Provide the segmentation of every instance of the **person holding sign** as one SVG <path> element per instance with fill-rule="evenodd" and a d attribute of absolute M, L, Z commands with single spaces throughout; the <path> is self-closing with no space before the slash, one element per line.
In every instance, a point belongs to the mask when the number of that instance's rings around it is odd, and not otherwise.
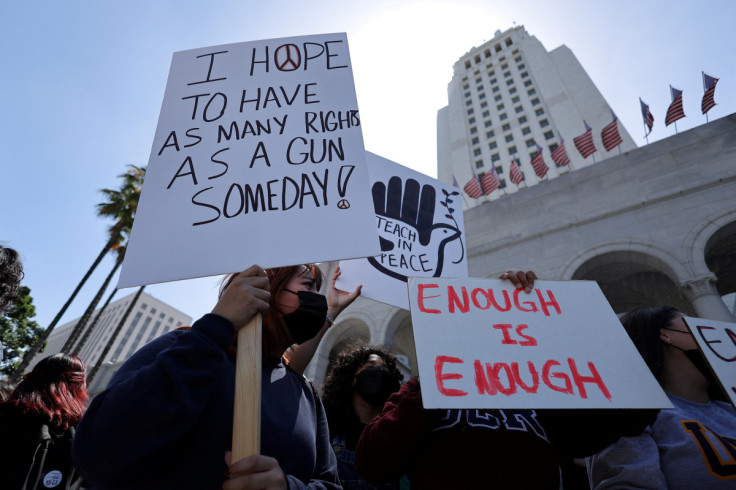
<path fill-rule="evenodd" d="M 106 390 L 94 399 L 79 427 L 74 446 L 74 457 L 80 472 L 92 486 L 109 489 L 214 488 L 237 489 L 340 489 L 335 457 L 329 443 L 327 423 L 321 401 L 308 381 L 291 369 L 282 357 L 289 346 L 310 340 L 355 299 L 359 290 L 351 294 L 330 289 L 329 300 L 317 293 L 322 281 L 321 270 L 314 264 L 268 269 L 253 266 L 225 280 L 218 302 L 211 313 L 201 318 L 189 329 L 179 329 L 165 334 L 140 349 L 121 367 Z M 261 453 L 226 465 L 226 452 L 231 448 L 235 370 L 233 343 L 237 332 L 259 313 L 263 314 L 261 426 Z"/>
<path fill-rule="evenodd" d="M 618 488 L 661 488 L 678 489 L 701 488 L 736 488 L 736 412 L 731 405 L 712 398 L 719 388 L 695 340 L 682 319 L 683 314 L 669 306 L 636 308 L 621 319 L 622 323 L 645 361 L 673 404 L 674 409 L 661 411 L 655 422 L 637 437 L 622 438 L 615 444 L 587 459 L 590 483 L 595 489 Z"/>

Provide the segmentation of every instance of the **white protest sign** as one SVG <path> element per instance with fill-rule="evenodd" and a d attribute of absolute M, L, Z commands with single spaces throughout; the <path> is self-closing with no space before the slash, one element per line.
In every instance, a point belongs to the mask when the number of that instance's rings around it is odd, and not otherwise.
<path fill-rule="evenodd" d="M 671 408 L 671 404 L 640 356 L 596 283 L 592 281 L 536 281 L 532 293 L 515 290 L 509 281 L 478 279 L 411 278 L 409 282 L 412 321 L 425 408 L 568 408 Z"/>
<path fill-rule="evenodd" d="M 376 234 L 360 122 L 346 35 L 341 33 L 237 43 L 174 53 L 143 188 L 118 287 L 124 287 L 235 272 L 255 263 L 265 267 L 375 255 L 380 251 Z"/>
<path fill-rule="evenodd" d="M 409 310 L 407 287 L 407 277 L 467 277 L 468 272 L 461 198 L 459 189 L 367 151 L 366 156 L 372 189 L 375 218 L 372 229 L 377 231 L 380 238 L 381 254 L 373 257 L 340 262 L 341 274 L 336 285 L 340 290 L 352 291 L 359 284 L 363 284 L 362 296 Z"/>
<path fill-rule="evenodd" d="M 730 323 L 700 318 L 682 317 L 693 335 L 711 367 L 732 404 L 736 405 L 736 323 Z"/>

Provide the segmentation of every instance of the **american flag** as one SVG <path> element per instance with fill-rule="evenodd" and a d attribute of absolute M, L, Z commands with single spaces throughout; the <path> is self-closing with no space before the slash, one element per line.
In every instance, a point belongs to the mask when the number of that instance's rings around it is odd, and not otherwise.
<path fill-rule="evenodd" d="M 472 178 L 465 184 L 463 188 L 469 197 L 476 199 L 480 198 L 483 194 L 480 184 L 476 175 L 473 174 Z"/>
<path fill-rule="evenodd" d="M 670 86 L 671 92 L 672 102 L 669 107 L 666 114 L 665 125 L 667 126 L 684 117 L 685 117 L 683 106 L 682 95 L 682 91 Z"/>
<path fill-rule="evenodd" d="M 511 182 L 517 185 L 521 183 L 524 179 L 524 177 L 515 158 L 513 158 L 510 167 L 510 178 Z"/>
<path fill-rule="evenodd" d="M 617 119 L 616 114 L 612 112 L 613 121 L 605 126 L 602 131 L 601 134 L 602 141 L 606 151 L 610 151 L 622 143 L 622 140 L 619 133 L 617 125 Z"/>
<path fill-rule="evenodd" d="M 492 192 L 500 187 L 500 181 L 498 175 L 496 171 L 495 166 L 492 166 L 492 169 L 481 177 L 481 184 L 484 195 L 490 195 Z"/>
<path fill-rule="evenodd" d="M 594 144 L 593 140 L 592 129 L 586 124 L 588 123 L 584 121 L 586 132 L 574 138 L 573 140 L 576 147 L 583 157 L 586 158 L 592 154 L 597 151 Z"/>
<path fill-rule="evenodd" d="M 555 150 L 551 154 L 553 161 L 559 166 L 564 166 L 569 165 L 570 161 L 566 151 L 564 142 L 564 138 L 560 137 L 560 143 Z"/>
<path fill-rule="evenodd" d="M 649 130 L 647 134 L 651 133 L 653 126 L 654 118 L 652 114 L 649 109 L 649 106 L 640 99 L 639 98 L 640 102 L 642 115 L 644 123 Z"/>
<path fill-rule="evenodd" d="M 540 179 L 545 176 L 549 169 L 543 159 L 542 149 L 537 143 L 537 153 L 531 161 L 531 163 L 536 174 Z"/>
<path fill-rule="evenodd" d="M 712 77 L 702 72 L 703 78 L 705 93 L 703 97 L 701 105 L 702 113 L 705 114 L 712 108 L 716 105 L 714 98 L 714 93 L 717 83 L 719 79 Z"/>

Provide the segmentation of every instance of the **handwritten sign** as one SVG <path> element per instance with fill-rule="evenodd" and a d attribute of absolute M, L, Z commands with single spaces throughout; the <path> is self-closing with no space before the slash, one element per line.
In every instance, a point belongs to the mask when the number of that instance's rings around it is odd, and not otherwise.
<path fill-rule="evenodd" d="M 728 396 L 732 404 L 736 405 L 736 323 L 731 323 L 699 318 L 682 317 L 693 335 L 710 366 L 721 384 L 723 390 Z"/>
<path fill-rule="evenodd" d="M 566 282 L 536 281 L 535 289 L 529 294 L 514 289 L 507 280 L 410 278 L 409 285 L 412 320 L 425 408 L 671 408 L 671 404 L 633 345 L 596 283 L 591 281 L 572 281 Z"/>
<path fill-rule="evenodd" d="M 373 228 L 379 234 L 381 254 L 377 256 L 341 262 L 340 266 L 343 273 L 336 284 L 338 288 L 349 291 L 354 289 L 358 284 L 363 284 L 362 295 L 366 297 L 408 310 L 407 277 L 467 277 L 468 272 L 461 198 L 459 189 L 367 151 L 366 158 L 371 182 L 375 217 Z"/>
<path fill-rule="evenodd" d="M 253 262 L 265 267 L 374 255 L 380 251 L 373 225 L 374 219 L 358 108 L 346 35 L 341 33 L 247 42 L 179 52 L 174 54 L 137 213 L 118 288 L 239 271 Z"/>

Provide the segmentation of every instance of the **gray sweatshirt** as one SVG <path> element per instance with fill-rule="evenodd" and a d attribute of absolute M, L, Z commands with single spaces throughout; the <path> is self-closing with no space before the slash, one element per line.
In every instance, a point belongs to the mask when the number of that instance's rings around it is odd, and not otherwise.
<path fill-rule="evenodd" d="M 674 410 L 662 410 L 653 424 L 637 437 L 624 437 L 604 450 L 586 459 L 591 487 L 597 490 L 619 488 L 634 489 L 736 489 L 736 412 L 730 404 L 718 401 L 698 403 L 667 394 L 674 406 Z"/>

